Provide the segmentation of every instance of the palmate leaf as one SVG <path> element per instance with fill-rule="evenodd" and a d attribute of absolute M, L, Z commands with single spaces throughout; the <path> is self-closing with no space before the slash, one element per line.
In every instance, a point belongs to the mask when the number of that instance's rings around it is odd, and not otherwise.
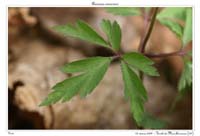
<path fill-rule="evenodd" d="M 85 41 L 91 42 L 91 43 L 107 47 L 109 47 L 106 41 L 94 30 L 86 23 L 84 21 L 78 20 L 75 26 L 71 25 L 71 24 L 55 26 L 54 29 L 55 30 L 60 33 L 66 36 L 70 36 L 76 38 L 78 38 Z"/>
<path fill-rule="evenodd" d="M 76 61 L 65 65 L 60 69 L 64 72 L 69 73 L 79 73 L 79 75 L 69 78 L 63 81 L 58 83 L 52 88 L 54 91 L 50 93 L 46 99 L 39 106 L 46 106 L 60 101 L 64 102 L 69 100 L 79 93 L 82 98 L 86 96 L 92 92 L 102 79 L 108 68 L 113 58 L 111 57 L 93 57 L 87 59 Z M 156 119 L 145 112 L 144 108 L 144 104 L 147 100 L 147 94 L 142 82 L 137 75 L 133 70 L 135 68 L 149 75 L 154 76 L 158 76 L 159 74 L 153 66 L 153 61 L 138 53 L 128 53 L 122 56 L 120 56 L 122 72 L 124 81 L 125 91 L 124 90 L 125 95 L 130 101 L 131 107 L 131 111 L 136 122 L 140 126 L 147 128 L 161 128 L 164 126 L 162 121 Z M 119 25 L 115 20 L 112 24 L 109 20 L 103 20 L 101 23 L 101 27 L 107 36 L 107 42 L 95 31 L 88 25 L 82 21 L 78 21 L 75 26 L 69 24 L 64 26 L 59 26 L 55 27 L 55 30 L 67 36 L 78 38 L 82 40 L 88 41 L 92 43 L 104 46 L 110 48 L 111 46 L 113 50 L 118 51 L 120 47 L 121 41 L 121 30 Z M 110 8 L 109 10 L 115 14 L 126 15 L 139 15 L 141 11 L 137 8 Z"/>
<path fill-rule="evenodd" d="M 63 102 L 70 100 L 72 97 L 79 93 L 83 97 L 90 93 L 97 85 L 102 79 L 104 75 L 108 68 L 111 61 L 111 58 L 107 57 L 94 57 L 96 58 L 91 58 L 74 62 L 71 63 L 63 67 L 62 70 L 68 73 L 80 72 L 84 72 L 83 73 L 77 76 L 72 77 L 65 80 L 57 84 L 52 88 L 54 91 L 48 95 L 48 97 L 39 105 L 41 106 L 45 106 L 56 103 L 57 102 L 60 100 Z M 97 59 L 99 63 L 98 64 L 93 60 Z M 80 67 L 77 66 L 79 65 Z"/>
<path fill-rule="evenodd" d="M 120 47 L 121 41 L 121 30 L 119 25 L 115 20 L 112 24 L 109 20 L 102 20 L 101 25 L 101 27 L 104 32 L 107 36 L 109 42 L 114 50 L 118 51 Z"/>
<path fill-rule="evenodd" d="M 129 64 L 129 66 L 130 66 L 139 70 L 143 72 L 148 75 L 153 76 L 159 76 L 159 74 L 156 69 L 157 68 L 153 67 L 154 62 L 148 58 L 143 55 L 139 53 L 133 52 L 129 53 L 127 53 L 122 56 L 123 60 Z"/>
<path fill-rule="evenodd" d="M 111 13 L 115 15 L 128 16 L 136 16 L 141 15 L 141 13 L 140 8 L 134 7 L 108 7 L 110 8 L 106 8 L 107 12 Z"/>

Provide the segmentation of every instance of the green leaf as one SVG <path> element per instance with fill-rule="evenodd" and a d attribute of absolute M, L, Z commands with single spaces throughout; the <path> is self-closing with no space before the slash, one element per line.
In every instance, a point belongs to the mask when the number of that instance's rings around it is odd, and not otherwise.
<path fill-rule="evenodd" d="M 148 128 L 162 128 L 166 126 L 165 122 L 161 121 L 146 113 L 145 114 L 144 108 L 144 104 L 147 100 L 147 94 L 145 89 L 140 79 L 139 78 L 125 62 L 121 61 L 121 66 L 123 77 L 124 84 L 125 88 L 125 93 L 126 97 L 130 99 L 131 111 L 136 122 L 138 126 Z"/>
<path fill-rule="evenodd" d="M 109 37 L 111 37 L 110 42 L 112 46 L 113 49 L 117 51 L 119 50 L 121 42 L 121 30 L 119 24 L 115 21 L 114 21 L 111 32 L 111 36 Z"/>
<path fill-rule="evenodd" d="M 102 30 L 104 31 L 107 36 L 109 42 L 114 50 L 118 51 L 120 47 L 121 41 L 121 30 L 119 25 L 115 20 L 112 24 L 109 20 L 102 20 L 101 25 Z"/>
<path fill-rule="evenodd" d="M 91 71 L 91 70 L 96 68 L 107 62 L 109 62 L 107 61 L 111 59 L 107 57 L 92 57 L 90 58 L 89 58 L 77 61 L 72 62 L 67 64 L 62 67 L 61 66 L 61 71 L 65 72 L 66 73 L 84 72 Z"/>
<path fill-rule="evenodd" d="M 84 83 L 84 85 L 81 89 L 80 94 L 81 97 L 85 97 L 87 94 L 91 93 L 93 89 L 97 86 L 102 79 L 105 74 L 105 73 L 107 70 L 111 61 L 111 59 L 110 58 L 106 58 L 108 59 L 103 61 L 105 62 L 101 61 L 103 62 L 99 62 L 101 63 L 95 66 L 97 67 L 91 68 L 90 69 L 86 75 L 85 74 L 86 79 Z"/>
<path fill-rule="evenodd" d="M 190 42 L 192 39 L 192 8 L 188 8 L 184 7 L 185 8 L 178 7 L 176 8 L 166 8 L 161 11 L 158 15 L 157 18 L 160 22 L 162 24 L 166 26 L 172 31 L 181 39 L 182 39 L 183 46 L 186 46 L 188 42 Z M 184 21 L 185 22 L 185 26 L 180 25 L 180 21 Z"/>
<path fill-rule="evenodd" d="M 143 118 L 144 110 L 144 103 L 147 99 L 147 94 L 145 89 L 141 81 L 137 75 L 131 69 L 125 62 L 121 61 L 121 68 L 123 76 L 123 78 L 125 89 L 125 93 L 126 97 L 130 99 L 131 109 L 131 113 L 132 111 L 133 116 L 137 123 L 141 122 Z"/>
<path fill-rule="evenodd" d="M 182 92 L 183 91 L 188 87 L 190 87 L 192 84 L 192 62 L 188 60 L 184 60 L 184 68 L 181 76 L 179 82 L 178 86 L 178 90 Z"/>
<path fill-rule="evenodd" d="M 128 16 L 136 16 L 141 15 L 141 12 L 139 8 L 133 7 L 108 7 L 110 8 L 106 8 L 107 12 L 111 13 L 115 15 Z"/>
<path fill-rule="evenodd" d="M 74 76 L 76 77 L 69 78 L 63 81 L 56 84 L 52 89 L 56 91 L 51 92 L 48 96 L 39 106 L 45 106 L 53 104 L 64 98 L 65 100 L 68 99 L 68 100 L 72 98 L 75 94 L 76 95 L 79 90 L 81 86 L 81 84 L 84 80 L 84 76 L 82 75 L 78 75 L 80 76 Z"/>
<path fill-rule="evenodd" d="M 148 75 L 153 76 L 159 76 L 159 74 L 155 67 L 151 66 L 155 63 L 153 61 L 141 54 L 139 53 L 134 52 L 130 53 L 127 53 L 122 56 L 123 60 L 126 62 L 127 62 L 128 65 L 141 71 Z"/>
<path fill-rule="evenodd" d="M 170 29 L 170 30 L 176 34 L 176 36 L 180 38 L 181 39 L 183 35 L 183 27 L 179 24 L 176 22 L 170 21 L 172 20 L 162 19 L 158 19 L 160 23 L 164 25 Z"/>
<path fill-rule="evenodd" d="M 67 72 L 68 73 L 81 72 L 85 72 L 80 75 L 69 78 L 57 84 L 52 88 L 54 91 L 48 95 L 48 97 L 39 105 L 41 106 L 45 106 L 56 103 L 57 102 L 60 100 L 63 102 L 70 100 L 71 98 L 80 92 L 81 97 L 82 96 L 85 96 L 91 92 L 98 84 L 102 79 L 105 73 L 106 72 L 111 61 L 111 58 L 109 57 L 93 57 L 95 58 L 91 58 L 74 62 L 71 63 L 63 67 L 63 71 Z M 94 61 L 97 60 L 96 62 Z"/>
<path fill-rule="evenodd" d="M 183 46 L 186 46 L 192 39 L 192 9 L 191 8 L 187 8 L 186 15 L 185 28 L 184 26 L 183 39 L 182 37 Z"/>
<path fill-rule="evenodd" d="M 139 125 L 145 128 L 158 129 L 165 128 L 166 126 L 166 122 L 163 121 L 158 119 L 147 113 L 144 113 L 143 115 L 143 119 L 142 119 L 140 123 L 139 121 Z"/>
<path fill-rule="evenodd" d="M 177 8 L 172 7 L 170 8 L 164 8 L 157 16 L 157 18 L 161 24 L 165 25 L 167 27 L 172 31 L 180 38 L 182 38 L 183 34 L 183 27 L 179 24 L 178 20 L 179 20 L 185 21 L 186 15 L 185 17 L 186 9 L 186 8 L 177 7 Z"/>
<path fill-rule="evenodd" d="M 101 28 L 108 38 L 108 42 L 110 39 L 112 27 L 112 25 L 110 21 L 108 20 L 103 19 L 100 24 Z"/>
<path fill-rule="evenodd" d="M 178 19 L 184 21 L 185 21 L 185 16 L 186 18 L 185 13 L 187 8 L 183 7 L 166 7 L 168 8 L 165 8 L 158 14 L 157 18 L 167 19 L 171 19 L 175 20 Z"/>
<path fill-rule="evenodd" d="M 65 25 L 55 26 L 54 29 L 58 32 L 65 35 L 66 36 L 70 36 L 76 38 L 78 38 L 82 40 L 90 42 L 94 44 L 103 45 L 101 46 L 110 47 L 106 44 L 108 43 L 94 30 L 86 23 L 84 21 L 78 20 L 75 26 L 74 26 L 70 24 Z"/>

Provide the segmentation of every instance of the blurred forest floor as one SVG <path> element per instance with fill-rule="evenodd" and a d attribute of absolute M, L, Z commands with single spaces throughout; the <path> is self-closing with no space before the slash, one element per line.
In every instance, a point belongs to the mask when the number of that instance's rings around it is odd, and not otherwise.
<path fill-rule="evenodd" d="M 47 107 L 38 107 L 39 103 L 44 99 L 51 90 L 52 86 L 66 78 L 72 76 L 62 73 L 59 69 L 63 64 L 88 57 L 95 56 L 107 56 L 112 55 L 110 51 L 103 48 L 94 46 L 89 43 L 83 42 L 79 40 L 63 36 L 51 30 L 53 26 L 69 23 L 73 23 L 79 19 L 85 20 L 89 24 L 95 28 L 99 33 L 103 35 L 99 28 L 100 21 L 104 18 L 118 21 L 122 29 L 122 48 L 124 52 L 136 51 L 140 41 L 140 37 L 143 31 L 143 21 L 141 17 L 126 17 L 114 16 L 108 13 L 102 8 L 9 8 L 8 13 L 8 67 L 8 75 L 9 81 L 8 85 L 9 103 L 8 107 L 9 115 L 9 129 L 137 129 L 131 115 L 128 101 L 124 100 L 123 89 L 123 84 L 119 64 L 116 62 L 112 63 L 104 78 L 93 92 L 83 100 L 77 96 L 70 101 L 62 104 L 58 103 Z M 168 122 L 167 129 L 192 129 L 192 96 L 191 92 L 186 94 L 175 106 L 174 110 L 170 111 L 170 108 L 176 97 L 177 93 L 177 84 L 183 65 L 180 57 L 169 57 L 164 59 L 155 59 L 156 64 L 161 76 L 154 78 L 145 76 L 143 81 L 148 92 L 148 101 L 145 105 L 146 109 L 155 116 Z M 165 27 L 156 22 L 151 38 L 147 46 L 147 52 L 152 52 L 156 53 L 176 51 L 180 46 L 180 42 L 172 32 Z"/>

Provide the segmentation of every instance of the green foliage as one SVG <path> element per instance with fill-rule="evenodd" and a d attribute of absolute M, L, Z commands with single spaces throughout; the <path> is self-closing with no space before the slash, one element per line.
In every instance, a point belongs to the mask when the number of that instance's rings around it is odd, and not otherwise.
<path fill-rule="evenodd" d="M 60 101 L 64 102 L 70 100 L 74 96 L 78 94 L 82 97 L 86 96 L 92 92 L 102 79 L 106 72 L 111 62 L 115 58 L 119 58 L 121 65 L 121 69 L 123 78 L 124 86 L 124 94 L 126 99 L 130 100 L 130 106 L 133 117 L 136 122 L 138 126 L 146 128 L 152 128 L 156 129 L 165 127 L 166 123 L 153 117 L 144 110 L 144 105 L 148 98 L 146 90 L 142 82 L 137 74 L 137 70 L 151 76 L 159 76 L 158 72 L 154 66 L 154 62 L 150 59 L 144 56 L 144 54 L 133 52 L 122 54 L 119 51 L 121 43 L 121 29 L 117 21 L 112 22 L 108 20 L 102 20 L 100 25 L 102 30 L 106 35 L 107 39 L 105 40 L 92 28 L 86 23 L 80 20 L 78 20 L 75 26 L 69 24 L 61 26 L 56 26 L 54 29 L 64 35 L 69 36 L 76 38 L 109 48 L 115 53 L 115 56 L 109 57 L 93 57 L 78 61 L 72 62 L 63 66 L 60 70 L 66 73 L 79 73 L 77 76 L 73 76 L 58 83 L 52 88 L 54 91 L 50 93 L 46 99 L 39 106 L 46 106 Z M 182 41 L 183 47 L 189 43 L 192 39 L 192 8 L 165 8 L 158 14 L 157 18 L 160 23 L 166 26 L 176 34 Z M 184 57 L 184 69 L 179 83 L 178 88 L 181 92 L 183 90 L 192 84 L 192 63 L 189 58 Z M 140 8 L 113 7 L 111 8 L 106 8 L 107 11 L 116 15 L 131 16 L 142 15 Z M 145 8 L 144 12 L 149 12 L 152 8 Z M 184 21 L 184 25 L 179 22 Z M 186 56 L 190 57 L 191 53 Z"/>
<path fill-rule="evenodd" d="M 191 8 L 187 8 L 183 7 L 184 8 L 178 7 L 180 8 L 176 8 L 172 7 L 174 8 L 164 8 L 157 16 L 157 18 L 161 24 L 165 25 L 167 27 L 177 35 L 182 41 L 183 46 L 186 46 L 188 42 L 190 42 L 192 39 L 192 10 Z M 180 24 L 182 23 L 179 22 L 184 22 L 185 24 L 184 26 Z"/>
<path fill-rule="evenodd" d="M 111 36 L 112 25 L 110 21 L 108 20 L 103 19 L 101 22 L 100 27 L 101 25 L 101 28 L 106 35 L 109 42 L 110 38 L 111 39 L 110 35 Z"/>
<path fill-rule="evenodd" d="M 181 77 L 179 81 L 178 87 L 179 91 L 184 91 L 186 88 L 191 87 L 192 83 L 192 62 L 189 60 L 184 60 L 184 67 Z"/>
<path fill-rule="evenodd" d="M 185 47 L 192 39 L 192 8 L 165 8 L 158 14 L 157 18 L 160 22 L 162 24 L 166 26 L 171 30 L 181 39 L 182 43 L 182 47 Z M 178 86 L 178 90 L 182 92 L 184 90 L 190 86 L 191 86 L 192 82 L 192 62 L 189 60 L 184 60 L 184 67 Z M 184 22 L 184 25 L 182 25 L 181 26 L 180 21 Z"/>
<path fill-rule="evenodd" d="M 176 8 L 172 7 L 174 8 L 165 8 L 157 15 L 157 19 L 158 19 L 160 23 L 166 26 L 172 31 L 180 38 L 183 36 L 183 26 L 180 25 L 178 21 L 178 19 L 181 20 L 185 20 L 185 12 L 186 8 Z"/>
<path fill-rule="evenodd" d="M 190 8 L 186 9 L 186 17 L 185 26 L 183 34 L 183 36 L 182 40 L 183 46 L 186 46 L 192 39 L 192 10 L 193 9 Z"/>
<path fill-rule="evenodd" d="M 166 7 L 168 8 L 164 8 L 157 16 L 157 19 L 159 22 L 167 27 L 173 32 L 182 40 L 183 46 L 186 46 L 188 42 L 190 42 L 192 39 L 192 8 L 186 7 Z M 130 16 L 135 16 L 142 15 L 140 8 L 134 7 L 112 7 L 110 8 L 106 8 L 107 11 L 115 15 Z M 146 6 L 145 11 L 150 11 L 151 8 Z M 180 21 L 185 22 L 185 25 L 183 25 L 179 22 L 182 22 Z"/>
<path fill-rule="evenodd" d="M 74 96 L 75 95 L 76 95 L 80 88 L 82 83 L 84 82 L 84 75 L 80 75 L 78 76 L 74 76 L 76 77 L 69 78 L 61 82 L 56 84 L 52 89 L 56 91 L 54 91 L 48 95 L 48 97 L 39 105 L 41 106 L 45 106 L 56 103 L 57 102 L 62 99 L 63 102 L 68 99 L 68 100 Z"/>
<path fill-rule="evenodd" d="M 185 10 L 188 8 L 182 7 L 177 7 L 179 8 L 175 7 L 168 7 L 166 8 L 165 8 L 159 13 L 157 17 L 160 19 L 164 19 L 171 20 L 169 19 L 176 21 L 174 20 L 179 19 L 183 21 L 185 20 Z"/>
<path fill-rule="evenodd" d="M 121 41 L 121 30 L 119 24 L 115 21 L 114 20 L 113 24 L 108 20 L 102 20 L 101 25 L 102 30 L 106 33 L 108 40 L 108 41 L 111 45 L 114 50 L 118 51 L 120 47 Z"/>
<path fill-rule="evenodd" d="M 130 16 L 134 16 L 141 15 L 141 13 L 140 8 L 134 7 L 108 7 L 110 8 L 106 8 L 107 12 L 111 13 L 115 15 Z"/>
<path fill-rule="evenodd" d="M 125 89 L 125 96 L 130 99 L 131 109 L 132 114 L 133 112 L 133 116 L 137 123 L 141 122 L 142 118 L 143 118 L 144 110 L 144 102 L 147 101 L 147 94 L 145 89 L 141 81 L 135 73 L 135 72 L 131 70 L 131 69 L 125 62 L 121 61 L 121 68 L 123 76 L 123 78 Z"/>
<path fill-rule="evenodd" d="M 62 25 L 54 27 L 54 31 L 55 30 L 60 33 L 66 36 L 69 36 L 90 42 L 94 44 L 102 45 L 103 46 L 108 47 L 108 45 L 106 41 L 94 30 L 86 23 L 84 21 L 78 20 L 75 26 L 71 25 L 72 24 Z"/>
<path fill-rule="evenodd" d="M 90 93 L 97 85 L 102 79 L 105 73 L 106 72 L 111 61 L 111 58 L 109 57 L 93 57 L 95 58 L 91 58 L 74 62 L 70 63 L 71 64 L 65 65 L 62 69 L 63 71 L 69 73 L 79 72 L 83 72 L 83 73 L 77 76 L 72 77 L 65 80 L 57 84 L 52 88 L 54 91 L 48 95 L 48 97 L 39 105 L 41 106 L 45 106 L 56 103 L 57 102 L 62 99 L 62 102 L 68 101 L 69 100 L 75 95 L 79 92 L 81 93 L 79 94 L 83 97 Z M 97 60 L 98 63 L 97 63 L 93 60 Z M 78 66 L 79 64 L 79 68 Z"/>
<path fill-rule="evenodd" d="M 168 20 L 165 18 L 158 18 L 158 20 L 159 20 L 161 24 L 165 25 L 167 27 L 172 31 L 180 38 L 183 36 L 183 27 L 179 24 L 176 22 L 169 20 Z"/>
<path fill-rule="evenodd" d="M 83 72 L 87 72 L 100 66 L 106 62 L 107 62 L 108 58 L 106 57 L 93 57 L 86 59 L 72 62 L 72 63 L 67 64 L 62 67 L 61 66 L 61 71 L 65 72 L 66 73 L 70 73 Z"/>
<path fill-rule="evenodd" d="M 147 100 L 147 94 L 142 82 L 136 74 L 125 61 L 121 61 L 121 70 L 122 70 L 125 92 L 125 96 L 130 99 L 131 111 L 133 115 L 133 117 L 139 126 L 147 128 L 161 128 L 165 127 L 166 124 L 163 121 L 156 119 L 145 112 L 144 108 L 144 104 Z"/>
<path fill-rule="evenodd" d="M 140 126 L 143 126 L 144 128 L 159 129 L 166 127 L 167 123 L 166 125 L 166 122 L 163 121 L 158 119 L 147 113 L 144 113 L 143 116 L 142 120 L 139 122 Z"/>
<path fill-rule="evenodd" d="M 143 72 L 148 75 L 153 76 L 159 76 L 159 74 L 156 69 L 156 68 L 152 66 L 154 63 L 153 61 L 141 54 L 140 53 L 132 52 L 133 53 L 128 53 L 124 55 L 122 56 L 124 57 L 122 57 L 124 61 L 132 67 L 137 69 Z"/>

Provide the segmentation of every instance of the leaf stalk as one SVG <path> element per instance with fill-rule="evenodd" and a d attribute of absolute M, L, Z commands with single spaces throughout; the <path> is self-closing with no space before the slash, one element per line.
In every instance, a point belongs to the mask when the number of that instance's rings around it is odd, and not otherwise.
<path fill-rule="evenodd" d="M 150 24 L 148 25 L 146 25 L 149 20 L 148 16 L 145 15 L 145 27 L 149 27 L 145 30 L 147 30 L 144 34 L 144 35 L 140 43 L 138 50 L 139 52 L 144 53 L 146 45 L 149 39 L 153 29 L 155 22 L 158 9 L 158 7 L 157 7 L 153 9 L 153 13 L 152 17 L 150 21 Z"/>

